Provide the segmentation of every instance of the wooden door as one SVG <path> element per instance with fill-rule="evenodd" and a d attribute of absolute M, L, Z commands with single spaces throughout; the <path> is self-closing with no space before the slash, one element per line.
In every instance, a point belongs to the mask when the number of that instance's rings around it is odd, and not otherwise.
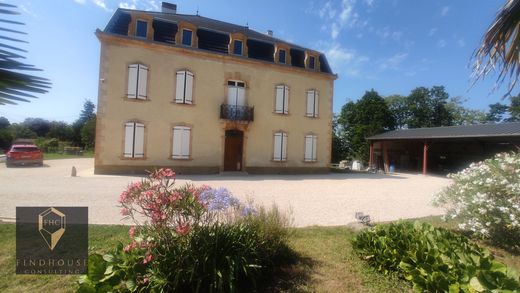
<path fill-rule="evenodd" d="M 242 164 L 243 142 L 243 132 L 236 130 L 226 130 L 225 140 L 224 163 L 224 171 L 242 171 Z"/>

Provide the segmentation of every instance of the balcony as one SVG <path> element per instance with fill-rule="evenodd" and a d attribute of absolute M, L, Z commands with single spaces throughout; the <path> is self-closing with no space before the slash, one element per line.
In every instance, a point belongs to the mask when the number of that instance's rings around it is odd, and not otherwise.
<path fill-rule="evenodd" d="M 242 106 L 223 104 L 222 104 L 220 108 L 220 118 L 222 119 L 240 121 L 245 121 L 249 122 L 254 120 L 254 107 Z"/>

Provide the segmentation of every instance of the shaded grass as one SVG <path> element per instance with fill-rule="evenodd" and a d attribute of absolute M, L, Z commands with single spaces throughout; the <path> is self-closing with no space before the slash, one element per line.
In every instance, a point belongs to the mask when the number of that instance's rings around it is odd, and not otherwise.
<path fill-rule="evenodd" d="M 94 152 L 92 151 L 86 151 L 80 156 L 67 154 L 57 153 L 44 153 L 44 160 L 67 159 L 78 158 L 93 158 L 94 156 Z"/>

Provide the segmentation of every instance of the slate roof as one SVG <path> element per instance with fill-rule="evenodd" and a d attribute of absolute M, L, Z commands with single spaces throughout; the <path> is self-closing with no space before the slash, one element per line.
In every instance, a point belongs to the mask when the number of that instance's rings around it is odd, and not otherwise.
<path fill-rule="evenodd" d="M 279 42 L 287 44 L 292 48 L 302 50 L 308 50 L 317 51 L 312 49 L 302 47 L 298 45 L 289 43 L 285 41 L 251 29 L 247 27 L 229 23 L 197 15 L 179 14 L 151 11 L 147 11 L 128 9 L 119 8 L 114 15 L 115 15 L 119 12 L 130 13 L 136 11 L 152 15 L 156 18 L 174 22 L 185 21 L 195 25 L 201 28 L 226 33 L 242 33 L 248 38 L 249 38 L 274 44 L 274 43 Z M 105 31 L 107 32 L 108 25 Z"/>
<path fill-rule="evenodd" d="M 471 138 L 494 137 L 520 137 L 520 122 L 515 122 L 511 123 L 483 124 L 459 126 L 425 128 L 409 129 L 390 131 L 366 138 L 369 140 L 385 140 L 430 139 L 453 138 Z"/>

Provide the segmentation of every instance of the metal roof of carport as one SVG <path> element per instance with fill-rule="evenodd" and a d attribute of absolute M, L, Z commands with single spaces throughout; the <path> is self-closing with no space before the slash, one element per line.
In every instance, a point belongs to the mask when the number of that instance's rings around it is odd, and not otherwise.
<path fill-rule="evenodd" d="M 402 140 L 425 139 L 468 138 L 480 138 L 503 137 L 520 137 L 520 122 L 513 122 L 511 123 L 481 124 L 458 126 L 441 127 L 423 128 L 407 129 L 390 131 L 366 138 L 369 140 Z"/>

